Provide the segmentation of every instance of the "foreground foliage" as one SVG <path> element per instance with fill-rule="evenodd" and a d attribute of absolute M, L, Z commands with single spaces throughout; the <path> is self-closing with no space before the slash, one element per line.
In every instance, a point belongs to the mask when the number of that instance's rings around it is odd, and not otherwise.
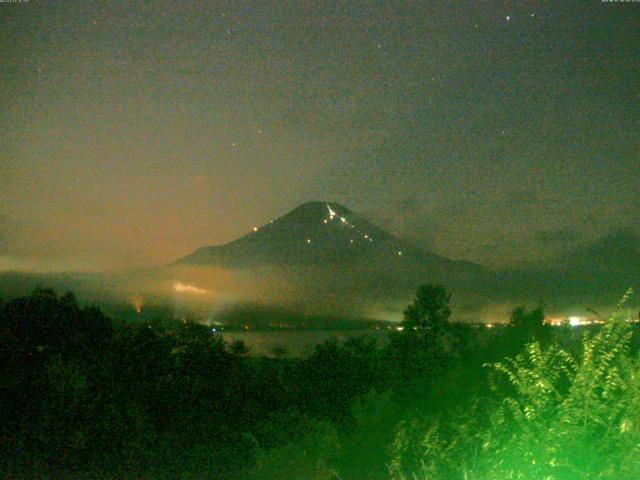
<path fill-rule="evenodd" d="M 597 332 L 583 336 L 579 353 L 575 356 L 554 343 L 544 346 L 537 342 L 527 344 L 521 353 L 489 366 L 508 380 L 510 388 L 505 394 L 496 386 L 496 408 L 486 414 L 488 425 L 482 429 L 477 427 L 478 418 L 461 423 L 460 431 L 440 439 L 438 425 L 434 423 L 420 429 L 411 443 L 407 441 L 407 427 L 401 424 L 394 445 L 394 458 L 390 466 L 391 477 L 397 479 L 441 479 L 458 478 L 483 480 L 518 479 L 526 480 L 621 479 L 640 478 L 640 361 L 637 354 L 631 352 L 632 328 L 623 307 L 631 292 L 628 292 L 616 311 Z M 420 468 L 407 468 L 407 451 L 411 448 L 417 449 L 411 460 Z"/>
<path fill-rule="evenodd" d="M 422 287 L 405 316 L 405 331 L 394 334 L 382 349 L 369 337 L 325 341 L 304 359 L 248 357 L 244 344 L 230 345 L 202 325 L 179 323 L 169 330 L 153 324 L 128 324 L 106 318 L 98 309 L 79 306 L 72 295 L 58 296 L 49 289 L 0 305 L 0 477 L 5 478 L 119 478 L 188 479 L 213 478 L 262 479 L 521 480 L 640 479 L 640 362 L 623 301 L 605 324 L 586 332 L 569 328 L 549 329 L 542 324 L 543 310 L 514 309 L 511 327 L 489 330 L 448 323 L 450 296 L 441 286 Z"/>
<path fill-rule="evenodd" d="M 537 342 L 527 345 L 525 351 L 514 359 L 493 365 L 496 369 L 506 375 L 514 389 L 513 395 L 505 398 L 502 406 L 492 417 L 492 427 L 483 434 L 483 463 L 478 469 L 483 478 L 612 479 L 640 478 L 640 363 L 638 355 L 630 353 L 631 328 L 623 308 L 629 292 L 608 321 L 596 333 L 583 337 L 581 352 L 575 357 L 555 345 L 543 349 Z"/>

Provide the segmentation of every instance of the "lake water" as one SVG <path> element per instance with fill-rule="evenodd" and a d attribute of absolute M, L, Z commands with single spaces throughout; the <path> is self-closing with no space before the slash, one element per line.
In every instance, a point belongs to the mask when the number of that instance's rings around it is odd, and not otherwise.
<path fill-rule="evenodd" d="M 273 347 L 283 347 L 288 356 L 300 357 L 312 352 L 315 345 L 335 336 L 339 340 L 344 340 L 350 337 L 360 337 L 366 335 L 375 338 L 379 346 L 387 344 L 387 332 L 383 330 L 371 330 L 343 331 L 304 331 L 300 330 L 288 331 L 262 331 L 224 332 L 222 335 L 225 341 L 243 340 L 250 350 L 249 354 L 255 356 L 273 356 Z"/>

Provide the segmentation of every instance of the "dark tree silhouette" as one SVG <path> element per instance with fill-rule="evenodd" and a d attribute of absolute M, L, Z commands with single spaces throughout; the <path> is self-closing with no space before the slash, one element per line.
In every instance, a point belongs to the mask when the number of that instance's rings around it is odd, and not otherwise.
<path fill-rule="evenodd" d="M 249 348 L 243 340 L 237 339 L 239 340 L 234 340 L 229 346 L 230 351 L 233 355 L 240 356 L 247 355 L 249 352 Z"/>
<path fill-rule="evenodd" d="M 271 351 L 272 355 L 276 358 L 283 358 L 287 356 L 288 354 L 288 350 L 286 346 L 281 344 L 277 344 L 279 345 L 274 345 L 271 349 Z"/>
<path fill-rule="evenodd" d="M 509 325 L 515 328 L 514 332 L 521 338 L 526 341 L 530 341 L 534 339 L 542 340 L 545 336 L 546 331 L 544 323 L 545 315 L 542 307 L 538 307 L 529 311 L 525 306 L 518 306 L 512 310 L 510 317 Z"/>
<path fill-rule="evenodd" d="M 413 303 L 407 307 L 404 313 L 404 318 L 403 325 L 405 329 L 416 330 L 427 338 L 434 338 L 443 332 L 446 326 L 451 313 L 449 305 L 451 295 L 443 286 L 439 285 L 428 284 L 422 286 L 418 289 Z"/>
<path fill-rule="evenodd" d="M 518 306 L 512 310 L 509 324 L 514 327 L 529 330 L 538 330 L 543 326 L 545 317 L 542 306 L 529 311 L 526 307 Z"/>

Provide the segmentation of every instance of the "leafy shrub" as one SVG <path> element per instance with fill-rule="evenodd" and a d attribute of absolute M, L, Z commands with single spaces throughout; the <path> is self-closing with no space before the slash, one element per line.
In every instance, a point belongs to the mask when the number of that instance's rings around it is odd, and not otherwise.
<path fill-rule="evenodd" d="M 393 447 L 394 453 L 389 469 L 393 479 L 417 478 L 423 480 L 457 478 L 484 480 L 520 479 L 525 480 L 609 480 L 640 478 L 640 358 L 630 350 L 631 335 L 630 315 L 622 309 L 630 295 L 629 291 L 605 324 L 594 333 L 584 334 L 578 355 L 573 354 L 554 344 L 544 347 L 538 342 L 527 344 L 519 355 L 491 365 L 493 369 L 506 377 L 512 391 L 500 399 L 500 405 L 489 417 L 489 426 L 475 435 L 468 428 L 457 435 L 443 436 L 435 423 L 420 427 L 400 425 Z M 407 474 L 407 453 L 412 450 L 414 469 Z M 469 454 L 474 439 L 479 452 L 477 458 Z M 459 462 L 461 445 L 467 452 L 463 461 Z M 452 465 L 457 472 L 451 474 Z"/>
<path fill-rule="evenodd" d="M 340 478 L 335 466 L 340 450 L 340 443 L 337 431 L 331 424 L 324 422 L 310 422 L 308 433 L 294 442 L 288 444 L 283 447 L 266 450 L 259 450 L 256 456 L 256 464 L 246 476 L 247 480 L 255 479 L 304 480 L 331 480 Z"/>

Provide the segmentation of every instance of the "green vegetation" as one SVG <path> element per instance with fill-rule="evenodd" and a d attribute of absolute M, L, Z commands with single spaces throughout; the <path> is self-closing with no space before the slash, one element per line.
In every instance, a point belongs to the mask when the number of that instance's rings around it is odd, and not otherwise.
<path fill-rule="evenodd" d="M 274 349 L 274 358 L 253 358 L 241 342 L 229 345 L 205 326 L 183 322 L 172 328 L 155 324 L 132 324 L 106 318 L 98 309 L 79 307 L 73 295 L 58 296 L 50 290 L 36 290 L 31 296 L 0 304 L 0 477 L 5 478 L 110 478 L 188 479 L 215 478 L 262 479 L 521 480 L 640 479 L 640 361 L 635 344 L 634 328 L 623 308 L 629 293 L 606 324 L 588 329 L 543 326 L 544 310 L 514 309 L 509 327 L 486 329 L 450 323 L 450 295 L 442 286 L 424 286 L 405 312 L 404 331 L 391 334 L 389 344 L 381 349 L 371 337 L 325 341 L 304 359 L 289 358 L 281 347 Z"/>

